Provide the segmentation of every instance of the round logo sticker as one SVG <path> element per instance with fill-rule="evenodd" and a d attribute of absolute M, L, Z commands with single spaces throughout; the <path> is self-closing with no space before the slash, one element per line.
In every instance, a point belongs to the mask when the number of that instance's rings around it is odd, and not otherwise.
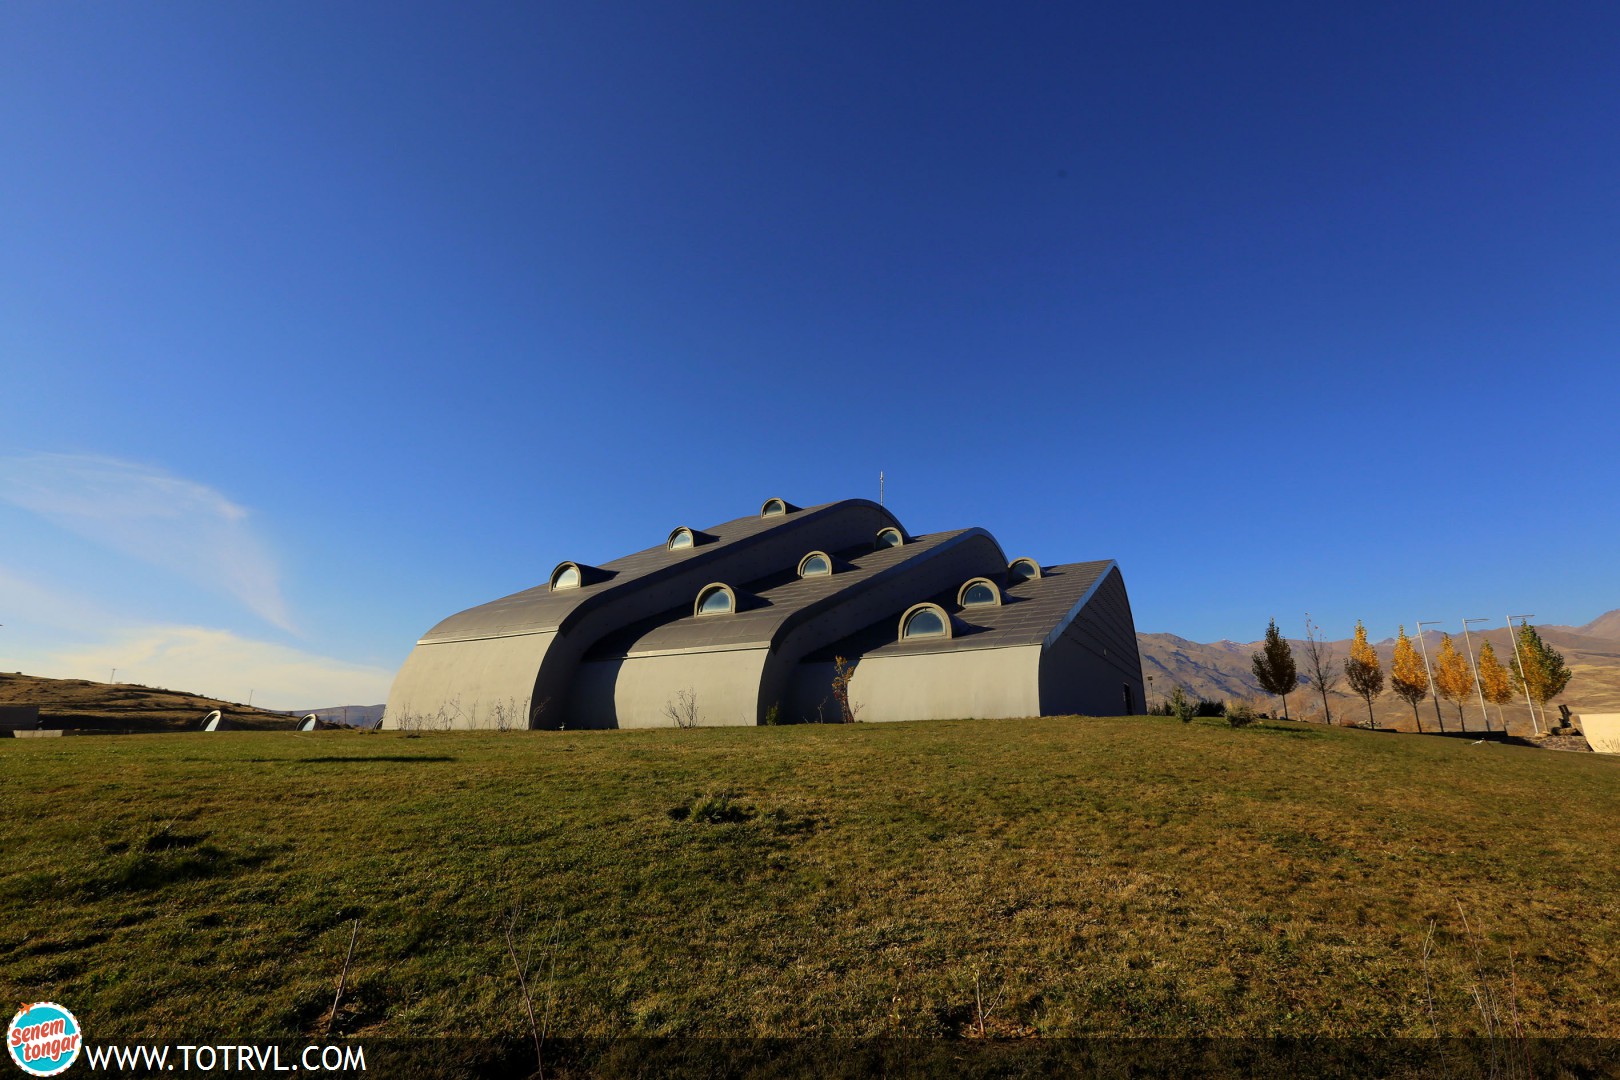
<path fill-rule="evenodd" d="M 82 1045 L 82 1034 L 77 1020 L 66 1008 L 51 1002 L 41 1002 L 23 1006 L 11 1021 L 6 1036 L 7 1049 L 17 1065 L 31 1076 L 52 1076 L 63 1072 L 78 1058 Z"/>

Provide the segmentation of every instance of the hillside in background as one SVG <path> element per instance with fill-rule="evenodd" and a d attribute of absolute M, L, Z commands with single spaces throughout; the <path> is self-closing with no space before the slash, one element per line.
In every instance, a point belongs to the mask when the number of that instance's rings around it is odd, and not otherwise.
<path fill-rule="evenodd" d="M 232 723 L 247 730 L 292 730 L 299 716 L 198 695 L 137 685 L 47 678 L 20 674 L 0 674 L 0 705 L 39 705 L 42 727 L 103 732 L 174 732 L 200 729 L 208 713 L 217 709 Z"/>
<path fill-rule="evenodd" d="M 1263 693 L 1253 675 L 1250 657 L 1261 647 L 1262 641 L 1201 644 L 1168 633 L 1138 634 L 1145 676 L 1151 677 L 1150 704 L 1162 701 L 1178 683 L 1195 696 L 1225 700 L 1242 697 L 1266 700 L 1258 707 L 1270 711 L 1278 707 L 1276 698 Z M 1612 611 L 1581 627 L 1537 626 L 1543 640 L 1560 651 L 1574 674 L 1567 691 L 1549 705 L 1548 713 L 1556 718 L 1558 704 L 1566 704 L 1573 713 L 1620 711 L 1620 610 Z M 1374 644 L 1386 672 L 1386 692 L 1373 702 L 1373 715 L 1379 726 L 1414 730 L 1412 709 L 1387 690 L 1387 675 L 1394 645 L 1393 637 Z M 1336 720 L 1340 714 L 1366 719 L 1366 704 L 1343 689 L 1342 664 L 1349 651 L 1349 639 L 1330 642 L 1339 678 L 1339 692 L 1328 695 Z M 1490 725 L 1499 730 L 1504 720 L 1514 734 L 1530 734 L 1530 712 L 1522 701 L 1499 709 L 1489 705 Z M 1303 684 L 1288 698 L 1289 714 L 1296 719 L 1321 719 L 1323 706 L 1319 693 Z M 1503 663 L 1512 661 L 1512 643 L 1507 629 L 1500 628 L 1471 633 L 1476 654 L 1483 640 L 1489 640 Z M 1464 703 L 1464 716 L 1468 730 L 1484 727 L 1477 699 Z M 1432 698 L 1419 705 L 1423 730 L 1434 730 L 1437 722 Z M 1458 728 L 1457 706 L 1442 701 L 1441 710 L 1447 731 Z M 1442 634 L 1431 630 L 1422 639 L 1432 662 L 1439 651 Z M 1305 675 L 1302 640 L 1290 639 L 1302 679 Z M 1460 634 L 1453 639 L 1460 651 L 1465 644 Z"/>

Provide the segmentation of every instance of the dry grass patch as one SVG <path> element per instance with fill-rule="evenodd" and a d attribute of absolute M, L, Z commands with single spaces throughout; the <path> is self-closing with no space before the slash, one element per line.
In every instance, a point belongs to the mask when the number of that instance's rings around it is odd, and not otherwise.
<path fill-rule="evenodd" d="M 65 1001 L 95 1030 L 150 1034 L 306 1035 L 323 1024 L 355 917 L 364 923 L 338 1020 L 342 1033 L 421 1035 L 453 1031 L 527 1039 L 528 1023 L 504 935 L 533 965 L 530 988 L 556 1035 L 1241 1035 L 1620 1034 L 1620 879 L 1611 839 L 1620 811 L 1620 762 L 1608 758 L 1268 722 L 1238 731 L 1220 720 L 1054 718 L 1025 721 L 631 732 L 239 734 L 0 742 L 0 799 L 20 822 L 0 865 L 0 993 Z"/>

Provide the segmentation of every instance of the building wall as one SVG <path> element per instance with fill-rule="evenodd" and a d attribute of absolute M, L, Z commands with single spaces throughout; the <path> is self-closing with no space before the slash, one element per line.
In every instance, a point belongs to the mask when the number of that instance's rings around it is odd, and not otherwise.
<path fill-rule="evenodd" d="M 1577 716 L 1578 725 L 1592 750 L 1601 753 L 1620 754 L 1620 713 L 1597 714 L 1593 713 L 1582 713 Z"/>
<path fill-rule="evenodd" d="M 421 644 L 414 648 L 392 684 L 382 723 L 387 730 L 414 727 L 488 728 L 497 726 L 497 718 L 502 711 L 522 717 L 512 726 L 528 727 L 536 674 L 547 651 L 555 644 L 556 633 L 546 632 L 514 636 Z"/>
<path fill-rule="evenodd" d="M 758 721 L 757 693 L 769 649 L 760 648 L 707 652 L 685 652 L 591 661 L 581 664 L 569 713 L 568 726 L 587 728 L 638 728 L 675 726 L 668 709 L 678 708 L 683 691 L 692 694 L 699 726 L 755 725 Z"/>
<path fill-rule="evenodd" d="M 1101 716 L 1145 713 L 1144 683 L 1133 621 L 1122 576 L 1116 567 L 1110 570 L 1078 614 L 1058 636 L 1047 644 L 1041 660 L 1039 678 L 1040 714 L 1047 715 L 1079 714 Z M 1130 691 L 1130 708 L 1126 708 L 1125 689 Z"/>
<path fill-rule="evenodd" d="M 954 718 L 1010 719 L 1040 715 L 1039 676 L 1042 649 L 1037 645 L 1004 648 L 895 655 L 875 655 L 856 659 L 850 686 L 851 703 L 859 707 L 856 718 L 864 723 Z M 796 720 L 816 721 L 818 705 L 825 699 L 822 714 L 826 720 L 837 720 L 840 712 L 830 690 L 834 673 L 831 662 L 800 664 L 789 697 Z"/>

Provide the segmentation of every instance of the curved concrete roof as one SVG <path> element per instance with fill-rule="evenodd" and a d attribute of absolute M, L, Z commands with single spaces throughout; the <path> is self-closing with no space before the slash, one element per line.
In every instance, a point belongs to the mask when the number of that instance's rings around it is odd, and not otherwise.
<path fill-rule="evenodd" d="M 931 598 L 952 614 L 954 625 L 952 638 L 910 640 L 902 643 L 898 639 L 898 619 L 904 609 L 898 609 L 885 621 L 876 623 L 814 654 L 813 659 L 831 659 L 834 652 L 853 656 L 918 654 L 1042 644 L 1065 628 L 1116 562 L 1110 559 L 1090 562 L 1044 566 L 1040 578 L 1009 582 L 1002 590 L 1002 605 L 957 609 L 954 593 Z"/>
<path fill-rule="evenodd" d="M 900 524 L 888 510 L 866 499 L 837 501 L 766 518 L 753 514 L 704 530 L 712 540 L 693 547 L 671 551 L 663 544 L 596 566 L 598 581 L 554 593 L 547 583 L 453 614 L 436 625 L 417 642 L 421 644 L 513 635 L 563 629 L 587 611 L 630 587 L 696 570 L 706 564 L 719 562 L 741 542 L 773 532 L 790 533 L 832 515 L 859 509 L 876 513 L 896 528 Z"/>
<path fill-rule="evenodd" d="M 771 646 L 802 622 L 833 606 L 866 596 L 887 577 L 900 575 L 956 546 L 979 538 L 1004 565 L 1005 557 L 995 539 L 985 529 L 971 528 L 916 537 L 901 546 L 865 551 L 847 551 L 838 556 L 845 568 L 832 575 L 781 580 L 782 575 L 756 582 L 736 583 L 740 593 L 748 593 L 752 606 L 729 615 L 656 617 L 603 639 L 586 657 L 590 660 L 648 655 L 682 651 Z"/>

